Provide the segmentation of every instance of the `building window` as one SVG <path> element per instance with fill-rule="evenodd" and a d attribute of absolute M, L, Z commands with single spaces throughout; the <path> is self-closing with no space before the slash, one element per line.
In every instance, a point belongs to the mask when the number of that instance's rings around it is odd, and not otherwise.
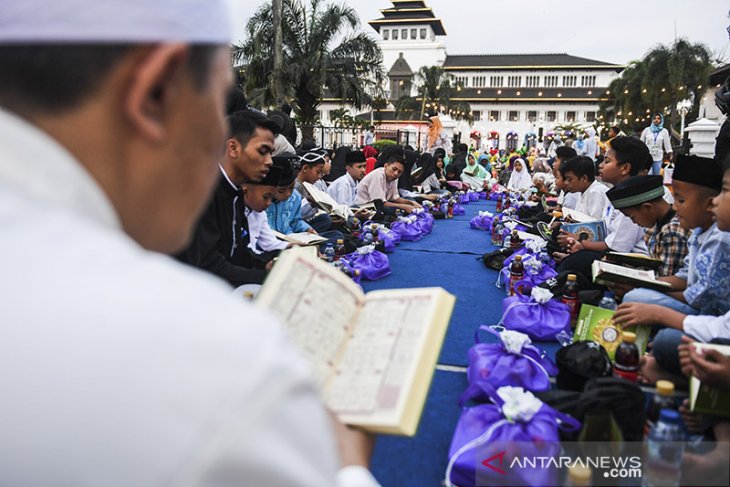
<path fill-rule="evenodd" d="M 557 121 L 557 112 L 555 111 L 548 111 L 547 114 L 547 121 L 549 122 L 553 122 Z"/>
<path fill-rule="evenodd" d="M 410 36 L 411 40 L 416 40 L 417 38 L 417 29 L 411 29 L 410 34 Z"/>
<path fill-rule="evenodd" d="M 576 118 L 576 112 L 574 111 L 567 111 L 566 114 L 566 122 L 575 122 Z"/>
<path fill-rule="evenodd" d="M 589 122 L 595 122 L 596 120 L 596 112 L 594 111 L 587 111 L 586 114 L 586 121 Z"/>
<path fill-rule="evenodd" d="M 595 87 L 596 85 L 596 76 L 581 76 L 581 86 L 584 87 Z"/>
<path fill-rule="evenodd" d="M 508 118 L 509 121 L 511 122 L 515 122 L 519 121 L 519 112 L 517 111 L 509 111 Z"/>
<path fill-rule="evenodd" d="M 538 87 L 539 85 L 539 81 L 540 77 L 538 76 L 527 76 L 526 79 L 526 87 Z"/>
<path fill-rule="evenodd" d="M 403 40 L 407 40 L 408 38 L 408 29 L 401 29 L 401 39 Z"/>
<path fill-rule="evenodd" d="M 520 76 L 508 76 L 508 87 L 521 87 L 521 83 L 522 77 Z"/>
<path fill-rule="evenodd" d="M 489 119 L 490 121 L 499 122 L 500 120 L 500 111 L 490 111 L 489 114 Z"/>
<path fill-rule="evenodd" d="M 420 31 L 420 37 L 423 41 L 424 40 L 427 38 L 427 29 L 423 28 L 421 28 Z"/>
<path fill-rule="evenodd" d="M 389 36 L 390 32 L 388 29 L 383 29 L 382 34 L 383 40 L 389 40 L 390 34 Z"/>
<path fill-rule="evenodd" d="M 472 117 L 475 122 L 477 122 L 481 121 L 481 111 L 473 111 L 472 113 Z"/>
<path fill-rule="evenodd" d="M 537 118 L 537 111 L 528 111 L 527 113 L 528 121 L 531 122 L 536 122 Z"/>
<path fill-rule="evenodd" d="M 392 39 L 394 40 L 398 40 L 399 31 L 397 29 L 393 29 L 392 34 Z"/>
<path fill-rule="evenodd" d="M 486 87 L 486 76 L 479 76 L 477 77 L 473 77 L 472 80 L 472 86 L 478 88 Z"/>
<path fill-rule="evenodd" d="M 469 86 L 468 82 L 469 78 L 465 76 L 456 76 L 455 78 L 454 76 L 454 81 L 455 85 L 464 87 L 468 87 Z"/>
<path fill-rule="evenodd" d="M 573 75 L 569 76 L 563 76 L 563 86 L 566 87 L 575 87 L 577 83 L 577 76 Z"/>
<path fill-rule="evenodd" d="M 545 83 L 545 87 L 557 87 L 558 83 L 558 76 L 545 76 L 544 83 Z"/>
<path fill-rule="evenodd" d="M 502 76 L 491 76 L 490 79 L 490 87 L 503 87 L 504 85 L 504 77 Z"/>

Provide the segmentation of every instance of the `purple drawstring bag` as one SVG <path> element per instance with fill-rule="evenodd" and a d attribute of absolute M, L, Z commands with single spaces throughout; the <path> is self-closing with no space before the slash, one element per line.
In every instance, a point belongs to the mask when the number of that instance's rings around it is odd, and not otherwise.
<path fill-rule="evenodd" d="M 493 222 L 495 218 L 493 214 L 487 211 L 479 211 L 477 216 L 474 217 L 470 222 L 470 228 L 480 230 L 491 231 Z"/>
<path fill-rule="evenodd" d="M 402 241 L 419 241 L 423 236 L 421 227 L 418 223 L 416 217 L 399 217 L 397 221 L 393 222 L 390 227 L 392 231 L 398 233 L 400 236 Z"/>
<path fill-rule="evenodd" d="M 465 215 L 466 212 L 464 207 L 462 205 L 457 203 L 454 206 L 453 212 L 454 216 Z"/>
<path fill-rule="evenodd" d="M 515 464 L 514 459 L 521 458 L 548 457 L 557 459 L 561 453 L 559 431 L 576 432 L 580 430 L 581 423 L 567 414 L 562 413 L 543 403 L 530 392 L 518 387 L 506 386 L 496 390 L 487 383 L 471 384 L 460 398 L 459 403 L 463 409 L 455 430 L 449 452 L 449 461 L 445 476 L 445 486 L 467 487 L 489 485 L 506 485 L 541 486 L 559 485 L 559 471 L 554 461 L 545 466 L 538 464 Z M 488 397 L 493 403 L 464 407 L 465 403 L 477 397 Z"/>
<path fill-rule="evenodd" d="M 520 290 L 520 282 L 516 286 L 516 294 L 503 300 L 502 306 L 503 312 L 500 324 L 506 329 L 522 333 L 537 341 L 556 341 L 556 335 L 563 331 L 570 332 L 571 312 L 567 305 L 553 298 L 553 294 L 547 289 L 533 287 L 529 295 L 523 294 Z"/>
<path fill-rule="evenodd" d="M 500 272 L 499 278 L 501 282 L 506 284 L 510 278 L 510 266 L 516 255 L 522 255 L 522 262 L 524 266 L 524 272 L 522 280 L 530 284 L 530 287 L 535 287 L 558 275 L 557 271 L 553 269 L 550 265 L 545 264 L 534 255 L 530 254 L 529 249 L 521 248 L 504 261 L 504 266 Z"/>
<path fill-rule="evenodd" d="M 482 191 L 478 193 L 479 199 L 484 200 L 488 199 L 488 196 L 486 191 Z"/>
<path fill-rule="evenodd" d="M 371 281 L 378 280 L 390 275 L 391 271 L 387 255 L 376 250 L 374 245 L 367 245 L 357 249 L 357 251 L 346 255 L 342 257 L 351 268 L 359 270 L 363 279 Z"/>
<path fill-rule="evenodd" d="M 369 229 L 370 231 L 377 230 L 378 232 L 379 239 L 383 242 L 385 251 L 390 253 L 394 251 L 396 246 L 401 240 L 400 234 L 389 229 L 385 226 L 371 221 L 367 221 L 362 226 L 363 231 Z"/>
<path fill-rule="evenodd" d="M 424 210 L 416 209 L 411 215 L 416 217 L 416 222 L 419 226 L 421 230 L 421 234 L 424 235 L 431 233 L 433 227 L 434 219 L 433 215 Z"/>
<path fill-rule="evenodd" d="M 558 372 L 556 365 L 541 351 L 531 344 L 530 338 L 526 334 L 510 330 L 497 331 L 485 326 L 481 326 L 475 335 L 476 344 L 469 349 L 467 375 L 469 383 L 486 382 L 496 388 L 504 386 L 516 386 L 535 392 L 545 391 L 551 388 L 550 377 L 555 376 Z M 499 341 L 494 343 L 481 343 L 479 339 L 479 330 L 485 330 L 499 337 Z"/>
<path fill-rule="evenodd" d="M 468 204 L 470 201 L 469 195 L 466 193 L 464 193 L 459 196 L 459 203 L 464 204 Z"/>
<path fill-rule="evenodd" d="M 470 202 L 475 202 L 479 200 L 479 193 L 475 192 L 469 192 L 467 193 Z"/>

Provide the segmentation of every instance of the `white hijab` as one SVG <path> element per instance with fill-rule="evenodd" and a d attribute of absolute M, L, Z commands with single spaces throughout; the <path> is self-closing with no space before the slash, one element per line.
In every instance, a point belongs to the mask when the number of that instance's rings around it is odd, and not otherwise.
<path fill-rule="evenodd" d="M 515 167 L 512 172 L 507 186 L 508 190 L 518 191 L 528 189 L 532 186 L 532 180 L 524 160 L 520 158 L 515 160 Z M 516 166 L 517 161 L 521 163 L 522 169 L 521 171 L 517 171 Z"/>

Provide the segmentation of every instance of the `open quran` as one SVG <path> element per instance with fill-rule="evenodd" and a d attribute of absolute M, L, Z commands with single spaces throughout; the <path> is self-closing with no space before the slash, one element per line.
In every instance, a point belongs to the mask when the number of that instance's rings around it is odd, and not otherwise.
<path fill-rule="evenodd" d="M 455 301 L 455 297 L 440 288 L 405 289 L 374 291 L 367 294 L 342 272 L 320 260 L 292 248 L 281 255 L 257 297 L 257 304 L 272 311 L 284 324 L 289 338 L 310 362 L 324 401 L 344 423 L 358 426 L 373 432 L 412 436 L 416 432 L 438 357 Z"/>

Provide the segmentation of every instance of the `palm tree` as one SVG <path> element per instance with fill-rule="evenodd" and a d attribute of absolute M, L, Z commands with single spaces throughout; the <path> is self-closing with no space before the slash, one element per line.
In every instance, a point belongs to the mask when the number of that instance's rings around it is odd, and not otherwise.
<path fill-rule="evenodd" d="M 417 115 L 420 120 L 427 111 L 435 113 L 442 112 L 449 113 L 454 119 L 464 119 L 472 123 L 472 113 L 469 103 L 452 101 L 463 87 L 454 82 L 453 78 L 442 67 L 436 66 L 420 68 L 416 75 L 418 97 L 403 96 L 395 104 L 396 113 L 398 117 L 412 118 Z"/>
<path fill-rule="evenodd" d="M 689 113 L 690 120 L 698 116 L 703 89 L 707 84 L 712 65 L 712 54 L 702 43 L 692 44 L 684 39 L 678 39 L 672 46 L 659 45 L 654 48 L 641 60 L 630 63 L 619 78 L 613 81 L 610 86 L 608 99 L 601 105 L 601 114 L 610 119 L 614 117 L 632 131 L 639 131 L 649 124 L 653 113 L 658 112 L 668 114 L 667 127 L 675 137 L 680 138 L 677 129 L 678 120 L 676 105 L 680 101 L 686 99 L 692 100 L 693 106 Z"/>
<path fill-rule="evenodd" d="M 375 96 L 379 95 L 385 76 L 382 64 L 382 53 L 376 42 L 364 32 L 358 32 L 359 18 L 355 10 L 344 5 L 324 4 L 324 0 L 310 0 L 306 6 L 302 0 L 284 0 L 281 20 L 283 68 L 277 79 L 280 84 L 283 97 L 292 101 L 293 108 L 302 128 L 303 138 L 311 138 L 314 125 L 318 118 L 318 107 L 325 95 L 340 99 L 345 104 L 349 104 L 358 109 L 370 104 Z M 246 82 L 245 87 L 251 101 L 261 106 L 271 106 L 279 102 L 272 89 L 274 22 L 271 2 L 261 6 L 246 24 L 247 38 L 242 44 L 233 47 L 234 60 L 242 63 Z"/>

